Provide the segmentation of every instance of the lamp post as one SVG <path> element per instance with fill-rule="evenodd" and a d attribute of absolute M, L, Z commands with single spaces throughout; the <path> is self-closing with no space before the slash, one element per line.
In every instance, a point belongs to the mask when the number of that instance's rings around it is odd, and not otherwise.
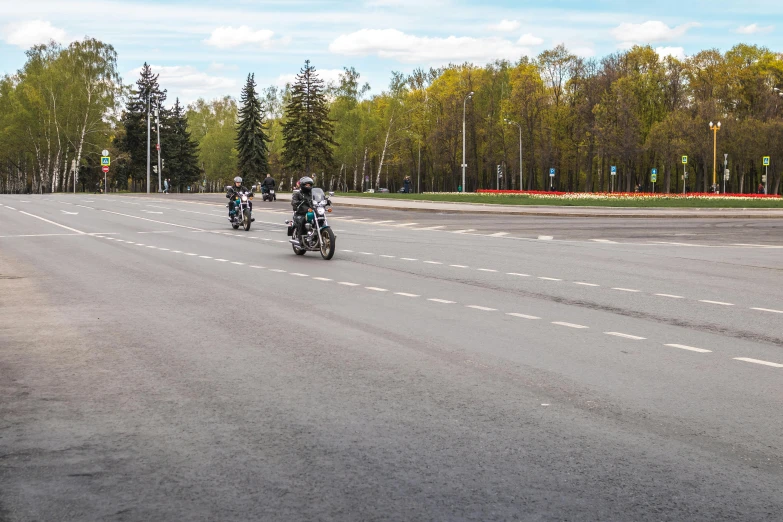
<path fill-rule="evenodd" d="M 150 192 L 150 125 L 150 103 L 151 91 L 148 90 L 147 97 L 147 168 L 146 172 L 147 176 L 147 194 L 151 193 Z"/>
<path fill-rule="evenodd" d="M 721 123 L 717 122 L 714 126 L 712 120 L 709 124 L 710 130 L 712 130 L 714 134 L 714 146 L 713 169 L 713 190 L 716 191 L 717 189 L 716 172 L 717 156 L 716 150 L 717 131 L 721 128 Z"/>
<path fill-rule="evenodd" d="M 154 114 L 156 118 L 157 130 L 156 132 L 157 136 L 157 158 L 158 188 L 158 192 L 162 192 L 161 185 L 161 179 L 162 171 L 161 164 L 160 123 L 160 110 L 159 106 L 155 108 Z"/>
<path fill-rule="evenodd" d="M 466 190 L 466 166 L 467 166 L 465 158 L 466 154 L 466 103 L 468 99 L 472 99 L 473 91 L 470 91 L 466 96 L 463 101 L 463 140 L 462 163 L 462 192 L 464 193 Z"/>
<path fill-rule="evenodd" d="M 524 190 L 523 185 L 522 152 L 522 129 L 520 124 L 514 121 L 508 119 L 504 119 L 507 124 L 517 125 L 519 132 L 519 165 L 520 187 L 520 191 Z"/>

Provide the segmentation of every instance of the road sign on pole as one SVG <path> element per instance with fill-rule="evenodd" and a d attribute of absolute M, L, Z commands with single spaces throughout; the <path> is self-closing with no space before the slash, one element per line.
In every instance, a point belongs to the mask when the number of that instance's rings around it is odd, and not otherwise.
<path fill-rule="evenodd" d="M 110 157 L 106 156 L 102 156 L 101 159 L 101 165 L 104 166 L 109 166 L 110 164 Z"/>
<path fill-rule="evenodd" d="M 769 166 L 770 164 L 770 157 L 768 156 L 764 156 L 763 159 L 763 166 Z"/>
<path fill-rule="evenodd" d="M 105 149 L 102 152 L 102 156 L 109 156 L 109 151 Z"/>
<path fill-rule="evenodd" d="M 657 179 L 657 169 L 655 168 L 654 167 L 651 171 L 651 179 L 652 183 L 656 183 Z"/>
<path fill-rule="evenodd" d="M 108 173 L 109 171 L 109 166 L 104 165 L 102 168 L 102 170 L 104 173 Z"/>
<path fill-rule="evenodd" d="M 615 166 L 611 166 L 610 172 L 612 176 L 616 176 L 617 174 L 617 167 Z"/>
<path fill-rule="evenodd" d="M 684 164 L 684 165 L 688 163 L 688 157 L 687 155 L 683 155 L 682 158 L 682 164 Z"/>
<path fill-rule="evenodd" d="M 551 177 L 555 177 L 556 169 L 554 168 L 550 168 L 549 172 L 549 176 Z"/>

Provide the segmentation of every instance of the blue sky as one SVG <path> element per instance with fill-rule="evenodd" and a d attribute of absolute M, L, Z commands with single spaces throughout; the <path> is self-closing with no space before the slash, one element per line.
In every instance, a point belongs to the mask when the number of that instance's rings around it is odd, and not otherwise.
<path fill-rule="evenodd" d="M 161 76 L 161 85 L 169 90 L 169 101 L 178 96 L 187 103 L 199 97 L 237 96 L 246 75 L 253 71 L 260 86 L 285 84 L 309 58 L 326 79 L 334 79 L 344 66 L 354 66 L 377 94 L 386 88 L 392 69 L 408 73 L 415 68 L 465 62 L 486 63 L 496 58 L 517 59 L 563 43 L 577 55 L 600 57 L 637 43 L 654 45 L 662 53 L 684 56 L 712 46 L 724 51 L 740 41 L 783 51 L 783 1 L 760 0 L 740 2 L 659 0 L 652 2 L 593 1 L 419 0 L 233 0 L 25 0 L 0 0 L 0 71 L 10 75 L 24 64 L 24 50 L 32 44 L 54 38 L 64 43 L 87 35 L 113 44 L 118 52 L 120 71 L 126 83 L 135 82 L 139 66 L 147 60 Z"/>

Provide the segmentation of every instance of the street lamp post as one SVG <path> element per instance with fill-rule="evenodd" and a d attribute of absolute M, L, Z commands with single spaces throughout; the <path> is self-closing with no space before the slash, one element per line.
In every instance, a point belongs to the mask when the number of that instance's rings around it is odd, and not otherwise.
<path fill-rule="evenodd" d="M 721 128 L 721 123 L 719 122 L 714 126 L 712 120 L 709 124 L 710 130 L 712 130 L 714 134 L 714 146 L 713 169 L 713 191 L 717 191 L 716 169 L 717 159 L 717 147 L 716 149 L 717 131 Z"/>
<path fill-rule="evenodd" d="M 473 91 L 470 91 L 466 96 L 463 101 L 463 140 L 462 163 L 462 193 L 466 192 L 466 166 L 467 166 L 465 157 L 466 155 L 466 103 L 468 99 L 472 99 Z"/>
<path fill-rule="evenodd" d="M 148 90 L 147 97 L 147 172 L 147 193 L 150 194 L 150 126 L 150 103 L 151 91 Z"/>
<path fill-rule="evenodd" d="M 505 118 L 506 123 L 516 125 L 519 131 L 519 165 L 520 187 L 520 191 L 523 190 L 523 168 L 522 161 L 523 163 L 522 156 L 522 129 L 520 124 L 514 121 Z"/>

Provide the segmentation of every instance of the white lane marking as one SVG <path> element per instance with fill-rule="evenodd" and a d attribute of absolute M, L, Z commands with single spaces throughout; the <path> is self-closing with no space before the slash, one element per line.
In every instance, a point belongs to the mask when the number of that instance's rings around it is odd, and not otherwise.
<path fill-rule="evenodd" d="M 231 264 L 238 265 L 245 265 L 245 263 L 241 262 L 231 262 Z"/>
<path fill-rule="evenodd" d="M 214 259 L 217 262 L 226 262 L 229 260 L 225 259 L 218 258 Z"/>
<path fill-rule="evenodd" d="M 405 223 L 394 225 L 396 227 L 406 227 L 411 226 L 418 225 L 418 223 L 412 222 L 408 223 Z"/>
<path fill-rule="evenodd" d="M 383 292 L 387 292 L 388 290 L 383 288 L 373 287 L 366 287 L 364 288 L 372 291 Z"/>
<path fill-rule="evenodd" d="M 711 350 L 704 349 L 685 345 L 677 344 L 665 344 L 665 346 L 670 347 L 686 350 L 701 353 L 711 353 Z"/>
<path fill-rule="evenodd" d="M 157 249 L 157 247 L 155 246 L 147 245 L 147 248 Z"/>
<path fill-rule="evenodd" d="M 541 235 L 536 239 L 541 240 L 553 240 L 553 236 L 547 236 Z"/>
<path fill-rule="evenodd" d="M 430 301 L 445 304 L 453 304 L 456 302 L 452 301 L 434 298 L 431 298 L 427 300 Z"/>
<path fill-rule="evenodd" d="M 641 292 L 639 290 L 633 289 L 623 288 L 619 287 L 615 287 L 611 289 L 613 290 L 626 292 L 635 293 Z"/>
<path fill-rule="evenodd" d="M 288 241 L 278 240 L 274 240 L 276 242 L 281 243 L 285 243 Z"/>
<path fill-rule="evenodd" d="M 683 298 L 685 297 L 676 295 L 668 294 L 656 293 L 658 294 L 653 294 L 657 296 L 670 298 L 677 299 L 685 299 Z"/>
<path fill-rule="evenodd" d="M 476 269 L 479 271 L 486 272 L 490 272 L 494 273 L 498 271 L 497 270 L 491 269 L 481 268 Z"/>
<path fill-rule="evenodd" d="M 141 212 L 144 212 L 150 214 L 162 214 L 162 212 L 158 211 L 141 210 Z"/>
<path fill-rule="evenodd" d="M 5 205 L 6 207 L 7 208 L 15 211 L 16 209 L 13 207 Z"/>
<path fill-rule="evenodd" d="M 91 207 L 83 205 L 76 204 L 75 206 L 82 208 L 91 209 L 93 209 L 93 207 Z"/>
<path fill-rule="evenodd" d="M 78 215 L 78 212 L 70 212 L 63 210 L 60 211 L 63 213 L 69 215 Z"/>
<path fill-rule="evenodd" d="M 270 269 L 268 270 L 274 272 L 279 273 L 286 273 L 286 270 L 278 269 Z"/>
<path fill-rule="evenodd" d="M 313 277 L 314 280 L 323 281 L 332 281 L 332 279 L 321 277 Z"/>
<path fill-rule="evenodd" d="M 359 286 L 359 284 L 350 282 L 339 282 L 338 284 L 352 287 Z"/>
<path fill-rule="evenodd" d="M 590 241 L 602 243 L 615 244 L 618 242 L 606 239 L 591 239 Z"/>
<path fill-rule="evenodd" d="M 301 273 L 291 273 L 289 274 L 293 276 L 304 277 L 309 277 L 309 275 Z"/>
<path fill-rule="evenodd" d="M 466 229 L 462 230 L 454 231 L 451 233 L 458 234 L 463 234 L 476 231 L 474 230 L 476 229 Z"/>
<path fill-rule="evenodd" d="M 708 300 L 699 300 L 699 302 L 724 306 L 735 306 L 731 303 L 723 302 Z"/>
<path fill-rule="evenodd" d="M 645 340 L 646 338 L 638 336 L 623 333 L 617 332 L 603 332 L 607 335 L 609 335 L 628 339 L 635 340 Z"/>
<path fill-rule="evenodd" d="M 200 258 L 207 259 L 212 259 L 212 257 L 210 256 L 205 256 L 201 255 L 203 256 L 199 256 Z"/>
<path fill-rule="evenodd" d="M 271 239 L 269 238 L 261 238 L 262 240 L 267 241 L 271 241 Z"/>
<path fill-rule="evenodd" d="M 739 357 L 733 359 L 737 360 L 752 363 L 769 366 L 777 368 L 783 368 L 783 364 L 766 361 L 751 358 Z"/>
<path fill-rule="evenodd" d="M 346 252 L 352 253 L 355 251 L 347 249 L 344 249 L 341 251 Z"/>
<path fill-rule="evenodd" d="M 528 274 L 517 273 L 509 272 L 511 273 L 506 273 L 506 275 L 510 275 L 520 277 L 532 277 Z"/>
<path fill-rule="evenodd" d="M 361 222 L 369 220 L 369 218 L 354 218 L 356 219 L 352 219 L 352 221 L 357 222 Z"/>
<path fill-rule="evenodd" d="M 497 311 L 497 309 L 482 306 L 476 305 L 466 305 L 467 308 L 470 308 L 483 311 Z"/>
<path fill-rule="evenodd" d="M 262 269 L 266 268 L 264 266 L 254 265 L 250 265 L 251 268 Z"/>
<path fill-rule="evenodd" d="M 193 253 L 184 253 L 184 255 L 189 256 L 196 256 L 199 254 Z M 172 253 L 180 253 L 180 251 L 172 251 Z"/>
<path fill-rule="evenodd" d="M 395 295 L 399 295 L 401 296 L 414 298 L 415 297 L 420 297 L 420 295 L 402 292 L 395 292 Z"/>
<path fill-rule="evenodd" d="M 146 246 L 145 244 L 137 243 L 136 242 L 136 246 Z"/>
<path fill-rule="evenodd" d="M 574 284 L 584 286 L 593 287 L 597 287 L 601 285 L 591 283 L 583 282 L 574 282 Z"/>
<path fill-rule="evenodd" d="M 435 261 L 424 261 L 425 264 L 442 265 L 443 263 Z"/>
<path fill-rule="evenodd" d="M 465 265 L 461 265 L 451 264 L 450 267 L 461 268 L 469 268 L 469 267 Z"/>
<path fill-rule="evenodd" d="M 377 221 L 373 223 L 375 224 L 380 224 L 391 223 L 396 222 L 393 220 L 385 220 L 381 221 Z"/>
<path fill-rule="evenodd" d="M 77 237 L 81 235 L 90 235 L 88 234 L 64 233 L 52 233 L 48 234 L 37 234 L 15 235 L 8 235 L 0 236 L 0 238 L 16 238 L 37 237 L 41 237 L 64 236 L 70 236 Z"/>
<path fill-rule="evenodd" d="M 514 317 L 533 320 L 537 320 L 541 318 L 539 317 L 525 314 L 517 313 L 507 313 L 506 315 L 512 316 Z"/>
<path fill-rule="evenodd" d="M 163 224 L 180 228 L 199 231 L 204 231 L 204 229 L 182 225 L 160 221 L 142 217 L 130 215 L 102 209 L 102 211 L 108 213 L 141 220 L 148 221 L 160 224 Z"/>
<path fill-rule="evenodd" d="M 538 279 L 549 281 L 562 281 L 562 279 L 547 277 L 538 277 Z"/>
<path fill-rule="evenodd" d="M 394 258 L 397 256 L 389 255 L 381 255 L 378 257 L 389 258 Z"/>
<path fill-rule="evenodd" d="M 366 255 L 375 255 L 374 253 L 366 252 L 358 252 L 359 254 Z"/>
<path fill-rule="evenodd" d="M 508 232 L 496 232 L 498 233 L 489 234 L 489 237 L 501 237 L 505 236 L 509 234 Z"/>
<path fill-rule="evenodd" d="M 750 308 L 753 310 L 765 312 L 774 313 L 783 314 L 783 310 L 779 310 L 763 308 Z"/>
<path fill-rule="evenodd" d="M 433 226 L 429 227 L 419 228 L 416 230 L 438 230 L 446 227 L 442 225 L 438 226 Z"/>
<path fill-rule="evenodd" d="M 18 211 L 22 214 L 35 218 L 53 225 L 55 225 L 64 229 L 69 230 L 78 234 L 85 234 L 85 232 L 63 225 L 36 215 L 34 215 L 24 211 Z"/>
<path fill-rule="evenodd" d="M 412 261 L 417 261 L 417 259 L 413 258 L 400 258 L 401 260 Z"/>
<path fill-rule="evenodd" d="M 580 329 L 588 329 L 589 327 L 572 323 L 555 321 L 557 322 L 552 322 L 552 324 L 558 325 L 571 328 Z"/>
<path fill-rule="evenodd" d="M 145 231 L 141 232 L 137 232 L 137 233 L 142 234 L 149 234 L 168 233 L 173 233 L 176 231 Z"/>

